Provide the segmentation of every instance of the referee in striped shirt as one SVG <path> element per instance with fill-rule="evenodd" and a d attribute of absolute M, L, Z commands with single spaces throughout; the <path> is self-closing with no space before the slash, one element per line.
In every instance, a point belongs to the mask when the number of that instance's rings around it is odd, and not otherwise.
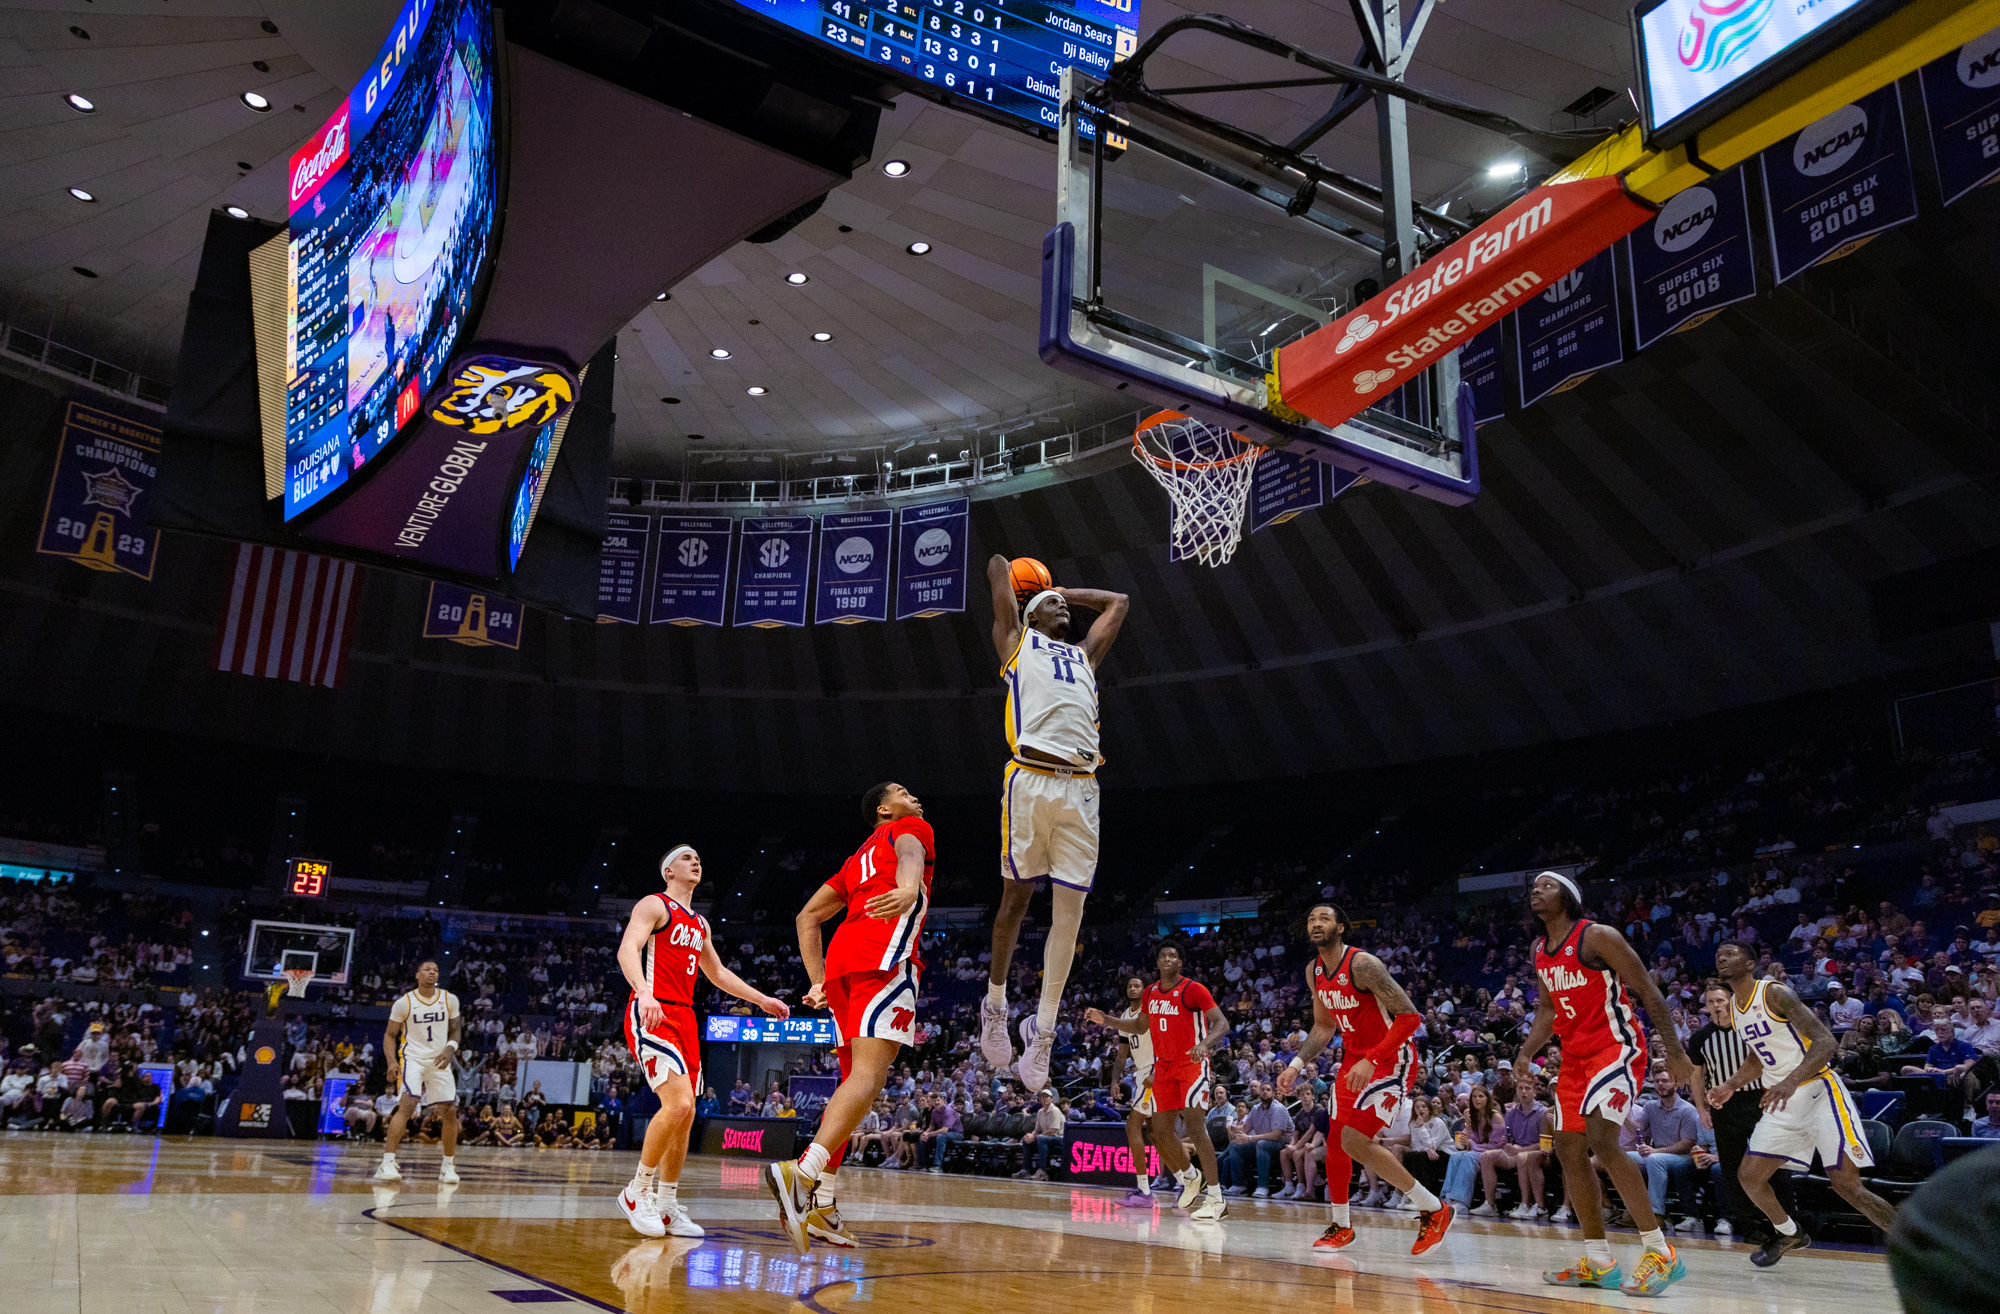
<path fill-rule="evenodd" d="M 1721 1108 L 1712 1110 L 1704 1099 L 1696 1101 L 1701 1124 L 1712 1127 L 1734 1228 L 1746 1240 L 1763 1241 L 1770 1230 L 1762 1211 L 1752 1206 L 1742 1191 L 1738 1175 L 1750 1135 L 1761 1116 L 1762 1081 L 1748 1083 L 1734 1093 Z M 1748 1057 L 1747 1047 L 1734 1028 L 1733 996 L 1726 986 L 1712 983 L 1704 993 L 1704 1007 L 1711 1021 L 1692 1034 L 1686 1050 L 1703 1069 L 1703 1083 L 1711 1090 L 1730 1081 Z M 1788 1217 L 1796 1216 L 1794 1178 L 1788 1170 L 1779 1170 L 1771 1182 Z"/>

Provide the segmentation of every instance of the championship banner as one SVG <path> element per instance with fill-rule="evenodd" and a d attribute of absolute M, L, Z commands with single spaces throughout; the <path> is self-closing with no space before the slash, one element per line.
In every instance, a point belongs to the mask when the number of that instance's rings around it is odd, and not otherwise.
<path fill-rule="evenodd" d="M 1815 264 L 1849 255 L 1876 234 L 1916 218 L 1917 204 L 1897 84 L 1893 83 L 1852 104 L 1844 106 L 1760 154 L 1759 161 L 1765 185 L 1767 216 L 1777 280 L 1780 284 Z"/>
<path fill-rule="evenodd" d="M 1268 450 L 1258 457 L 1246 514 L 1248 532 L 1253 533 L 1270 526 L 1285 523 L 1305 511 L 1318 508 L 1361 481 L 1359 475 L 1312 458 L 1279 450 Z"/>
<path fill-rule="evenodd" d="M 645 561 L 652 520 L 650 516 L 612 513 L 607 518 L 607 530 L 601 546 L 597 600 L 599 622 L 640 623 L 645 597 L 643 582 Z"/>
<path fill-rule="evenodd" d="M 38 554 L 64 557 L 93 570 L 125 573 L 148 581 L 152 579 L 159 532 L 147 529 L 145 506 L 157 469 L 161 432 L 148 417 L 93 402 L 71 401 L 67 405 L 58 455 L 45 504 L 44 516 L 36 548 Z"/>
<path fill-rule="evenodd" d="M 1919 70 L 1919 82 L 1928 120 L 1930 140 L 1943 199 L 1947 205 L 2000 175 L 2000 31 L 1999 27 Z"/>
<path fill-rule="evenodd" d="M 519 649 L 523 609 L 519 602 L 499 595 L 454 584 L 435 581 L 431 583 L 423 630 L 423 638 L 448 640 L 469 647 L 497 646 L 512 649 Z"/>
<path fill-rule="evenodd" d="M 897 560 L 897 619 L 927 618 L 950 612 L 964 612 L 969 544 L 969 499 L 963 498 L 901 509 L 899 513 Z"/>
<path fill-rule="evenodd" d="M 1538 187 L 1346 316 L 1279 350 L 1277 366 L 1282 404 L 1328 426 L 1339 425 L 1400 386 L 1443 354 L 1459 347 L 1654 216 L 1654 208 L 1628 195 L 1617 178 L 1592 178 Z"/>
<path fill-rule="evenodd" d="M 737 566 L 733 625 L 763 628 L 802 627 L 807 623 L 808 585 L 814 527 L 812 516 L 744 519 L 742 523 L 742 547 Z"/>
<path fill-rule="evenodd" d="M 1544 397 L 1579 384 L 1592 373 L 1623 360 L 1616 291 L 1616 264 L 1613 251 L 1608 248 L 1559 278 L 1514 314 L 1515 355 L 1523 409 Z"/>
<path fill-rule="evenodd" d="M 1459 366 L 1461 381 L 1470 384 L 1473 390 L 1474 425 L 1505 418 L 1505 382 L 1502 361 L 1504 334 L 1502 321 L 1482 330 L 1462 349 Z"/>
<path fill-rule="evenodd" d="M 1671 334 L 1696 327 L 1730 304 L 1752 298 L 1757 294 L 1747 194 L 1742 169 L 1735 169 L 1684 190 L 1668 200 L 1653 223 L 1637 230 L 1624 242 L 1628 286 L 1638 350 Z"/>
<path fill-rule="evenodd" d="M 890 552 L 893 511 L 829 514 L 821 517 L 818 575 L 815 610 L 815 622 L 848 624 L 888 620 Z"/>
<path fill-rule="evenodd" d="M 728 517 L 695 517 L 663 516 L 659 518 L 650 623 L 723 626 L 728 576 L 732 554 L 734 521 Z"/>

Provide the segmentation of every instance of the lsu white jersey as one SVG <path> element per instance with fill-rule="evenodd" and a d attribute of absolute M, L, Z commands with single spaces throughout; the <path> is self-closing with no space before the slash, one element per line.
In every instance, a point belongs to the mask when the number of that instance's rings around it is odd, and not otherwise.
<path fill-rule="evenodd" d="M 1805 1040 L 1790 1020 L 1774 1016 L 1770 1011 L 1765 998 L 1769 980 L 1758 980 L 1747 1007 L 1735 1005 L 1732 998 L 1734 1027 L 1741 1039 L 1757 1056 L 1764 1068 L 1762 1079 L 1767 1088 L 1789 1076 L 1805 1059 L 1807 1047 Z"/>
<path fill-rule="evenodd" d="M 1093 666 L 1081 647 L 1047 637 L 1032 628 L 1024 628 L 1021 641 L 1001 671 L 1006 686 L 1005 731 L 1010 751 L 1027 766 L 1047 769 L 1048 764 L 1020 758 L 1020 749 L 1033 748 L 1090 773 L 1100 764 L 1098 693 Z"/>
<path fill-rule="evenodd" d="M 1137 1079 L 1142 1087 L 1149 1081 L 1154 1064 L 1153 1043 L 1150 1026 L 1135 1034 L 1126 1034 L 1124 1038 L 1130 1051 Z M 1121 1020 L 1129 1020 L 1146 1016 L 1139 1008 L 1134 1005 L 1122 1015 Z"/>
<path fill-rule="evenodd" d="M 440 989 L 427 1000 L 416 991 L 406 992 L 391 1009 L 390 1019 L 402 1023 L 401 1052 L 406 1065 L 413 1060 L 420 1062 L 434 1061 L 443 1053 L 450 1038 L 450 1022 L 460 1016 L 459 1001 L 451 992 Z"/>

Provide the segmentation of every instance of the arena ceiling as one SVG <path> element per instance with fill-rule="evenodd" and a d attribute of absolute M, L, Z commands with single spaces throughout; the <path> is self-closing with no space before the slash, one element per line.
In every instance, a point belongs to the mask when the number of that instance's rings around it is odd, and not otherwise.
<path fill-rule="evenodd" d="M 688 450 L 860 447 L 1035 421 L 1044 437 L 1131 410 L 1125 400 L 1042 366 L 1035 354 L 1040 241 L 1054 220 L 1054 148 L 1028 135 L 904 96 L 882 119 L 874 160 L 783 240 L 729 251 L 642 312 L 621 336 L 616 472 L 637 477 L 678 477 Z M 285 217 L 285 161 L 359 76 L 392 22 L 397 0 L 52 0 L 0 7 L 0 315 L 12 324 L 157 379 L 170 377 L 208 213 L 232 204 L 266 220 Z M 1410 81 L 1542 126 L 1578 127 L 1561 109 L 1597 86 L 1618 92 L 1603 121 L 1616 119 L 1631 75 L 1626 0 L 1452 0 L 1428 21 Z M 1217 10 L 1338 59 L 1362 48 L 1347 0 L 1143 0 L 1143 36 L 1178 14 Z M 1419 197 L 1436 203 L 1484 186 L 1487 166 L 1520 154 L 1487 133 L 1413 110 L 1413 173 Z M 1202 108 L 1283 141 L 1312 123 L 1332 101 L 1332 87 L 1205 96 Z M 1153 66 L 1155 86 L 1287 75 L 1276 62 L 1204 36 L 1179 38 Z M 1327 164 L 1369 179 L 1378 173 L 1373 113 L 1364 110 L 1324 137 L 1316 148 Z M 256 113 L 240 97 L 251 90 L 271 100 L 272 112 Z M 65 99 L 83 94 L 97 109 L 81 115 Z M 900 179 L 881 170 L 892 158 L 910 166 Z M 906 250 L 917 239 L 932 244 L 923 258 Z"/>

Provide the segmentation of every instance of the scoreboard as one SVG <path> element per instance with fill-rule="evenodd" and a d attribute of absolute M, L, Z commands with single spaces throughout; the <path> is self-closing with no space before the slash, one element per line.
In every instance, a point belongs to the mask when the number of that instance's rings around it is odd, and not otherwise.
<path fill-rule="evenodd" d="M 331 863 L 321 860 L 302 858 L 292 858 L 286 863 L 284 893 L 288 895 L 307 897 L 325 897 L 331 877 Z"/>
<path fill-rule="evenodd" d="M 711 1015 L 706 1017 L 705 1040 L 717 1043 L 789 1043 L 834 1046 L 838 1043 L 831 1017 L 795 1016 L 782 1020 L 761 1016 Z"/>
<path fill-rule="evenodd" d="M 1059 81 L 1062 68 L 1074 65 L 1102 79 L 1115 61 L 1136 50 L 1140 0 L 736 0 L 743 7 L 768 16 L 821 41 L 985 107 L 1051 130 L 1059 126 Z"/>

